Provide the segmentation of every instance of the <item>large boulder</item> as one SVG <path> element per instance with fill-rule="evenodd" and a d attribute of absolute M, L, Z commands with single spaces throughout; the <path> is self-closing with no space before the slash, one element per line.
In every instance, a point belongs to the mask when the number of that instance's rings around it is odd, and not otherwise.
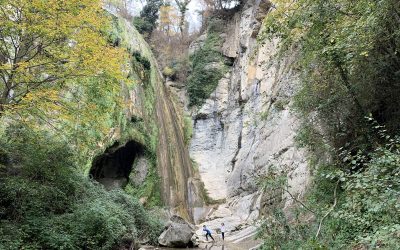
<path fill-rule="evenodd" d="M 170 247 L 176 247 L 180 248 L 191 247 L 195 244 L 191 241 L 194 234 L 195 227 L 186 221 L 182 218 L 178 216 L 174 215 L 170 219 L 164 230 L 160 236 L 159 235 L 158 241 L 161 246 Z"/>

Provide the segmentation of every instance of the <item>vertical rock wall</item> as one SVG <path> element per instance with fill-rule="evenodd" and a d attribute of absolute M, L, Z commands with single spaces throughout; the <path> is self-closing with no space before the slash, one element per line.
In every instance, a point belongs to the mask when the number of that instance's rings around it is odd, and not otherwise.
<path fill-rule="evenodd" d="M 214 92 L 198 110 L 192 112 L 194 128 L 190 149 L 190 154 L 194 161 L 198 164 L 201 178 L 210 197 L 216 200 L 225 199 L 226 203 L 210 211 L 207 217 L 212 225 L 221 221 L 229 221 L 228 225 L 250 224 L 259 217 L 260 213 L 265 210 L 266 198 L 262 193 L 258 184 L 273 165 L 280 172 L 288 176 L 288 188 L 293 196 L 301 196 L 305 191 L 309 178 L 309 173 L 304 151 L 296 147 L 294 139 L 298 125 L 298 121 L 290 107 L 293 95 L 298 84 L 298 77 L 292 66 L 294 55 L 288 55 L 282 59 L 275 57 L 279 41 L 267 41 L 261 44 L 257 43 L 256 38 L 261 26 L 261 21 L 267 14 L 271 5 L 268 0 L 258 1 L 249 0 L 228 22 L 225 34 L 221 35 L 225 41 L 222 47 L 222 51 L 225 56 L 235 59 L 231 69 L 219 82 L 218 86 Z M 286 206 L 291 205 L 291 200 L 287 199 Z"/>

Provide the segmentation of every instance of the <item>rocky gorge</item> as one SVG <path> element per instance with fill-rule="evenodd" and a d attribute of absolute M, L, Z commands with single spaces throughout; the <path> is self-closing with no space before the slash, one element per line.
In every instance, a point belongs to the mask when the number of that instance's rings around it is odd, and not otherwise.
<path fill-rule="evenodd" d="M 254 240 L 259 224 L 270 204 L 282 202 L 286 208 L 293 204 L 293 199 L 300 198 L 306 190 L 310 175 L 304 150 L 297 148 L 294 139 L 298 125 L 298 120 L 290 108 L 294 92 L 298 83 L 298 74 L 292 66 L 294 55 L 287 55 L 277 60 L 279 40 L 274 40 L 261 43 L 257 40 L 257 35 L 262 32 L 262 21 L 271 9 L 271 4 L 268 0 L 258 1 L 245 1 L 241 9 L 223 21 L 225 29 L 218 34 L 222 41 L 219 47 L 220 53 L 230 62 L 215 89 L 202 105 L 195 107 L 189 107 L 188 92 L 184 84 L 168 79 L 164 80 L 157 68 L 157 64 L 150 52 L 146 52 L 154 68 L 156 76 L 153 81 L 155 91 L 156 119 L 158 126 L 157 167 L 161 182 L 162 201 L 171 208 L 170 212 L 180 216 L 197 225 L 198 231 L 192 226 L 191 230 L 198 238 L 203 239 L 202 225 L 206 225 L 215 232 L 219 231 L 221 223 L 225 223 L 227 232 L 227 241 L 252 247 L 257 246 L 260 242 Z M 260 181 L 272 171 L 288 178 L 287 191 L 279 197 L 262 188 Z M 140 106 L 146 101 L 139 94 L 143 93 L 139 86 L 130 95 L 133 106 L 130 116 L 143 117 Z M 192 135 L 186 147 L 183 142 L 184 117 L 190 117 Z M 192 55 L 203 46 L 208 35 L 205 31 L 190 46 L 189 50 Z M 144 42 L 136 38 L 127 42 L 131 47 L 149 51 Z M 131 175 L 131 181 L 142 183 L 146 178 L 146 168 L 140 170 L 141 175 Z M 164 238 L 170 233 L 166 230 L 158 243 L 165 246 L 175 246 Z M 216 63 L 210 63 L 207 67 L 221 67 Z M 146 200 L 151 197 L 142 197 Z"/>
<path fill-rule="evenodd" d="M 292 206 L 294 196 L 299 199 L 306 190 L 310 176 L 304 151 L 295 146 L 295 138 L 298 121 L 290 108 L 294 92 L 298 83 L 298 75 L 292 65 L 294 55 L 287 55 L 282 59 L 276 60 L 279 40 L 261 43 L 257 42 L 257 36 L 260 32 L 261 22 L 270 10 L 272 4 L 268 1 L 247 1 L 240 11 L 225 21 L 226 27 L 220 35 L 223 41 L 220 51 L 233 62 L 214 91 L 202 106 L 194 109 L 186 107 L 182 108 L 192 118 L 193 132 L 189 148 L 189 154 L 197 168 L 205 190 L 210 199 L 216 201 L 216 205 L 210 205 L 198 210 L 194 213 L 196 222 L 207 225 L 214 230 L 218 230 L 222 221 L 226 224 L 228 240 L 237 243 L 255 236 L 258 221 L 271 203 L 283 201 L 285 207 Z M 274 197 L 260 186 L 261 179 L 272 169 L 288 178 L 287 190 L 282 197 Z M 180 101 L 181 106 L 188 103 L 185 88 L 168 81 L 167 85 Z M 207 32 L 191 44 L 191 53 L 195 53 L 207 37 Z M 201 227 L 196 235 L 202 236 Z M 213 64 L 208 67 L 219 67 Z"/>
<path fill-rule="evenodd" d="M 285 207 L 291 206 L 295 197 L 300 198 L 305 192 L 310 175 L 304 151 L 296 147 L 294 138 L 298 124 L 297 118 L 290 109 L 291 99 L 298 83 L 298 75 L 291 65 L 295 55 L 288 55 L 277 61 L 278 40 L 261 43 L 257 42 L 257 36 L 261 31 L 261 22 L 271 9 L 271 2 L 266 1 L 247 1 L 240 10 L 224 22 L 226 28 L 219 35 L 223 41 L 220 47 L 221 54 L 232 62 L 224 75 L 218 82 L 216 89 L 200 107 L 192 108 L 188 107 L 188 97 L 185 86 L 167 79 L 165 83 L 166 89 L 161 91 L 171 96 L 170 111 L 157 106 L 158 119 L 169 126 L 183 121 L 179 116 L 189 116 L 192 120 L 192 134 L 187 153 L 184 148 L 179 151 L 183 158 L 189 157 L 193 162 L 186 161 L 185 166 L 196 167 L 193 172 L 179 177 L 184 170 L 177 167 L 176 163 L 170 165 L 162 161 L 157 162 L 164 192 L 168 192 L 164 198 L 178 215 L 188 218 L 181 208 L 177 210 L 171 199 L 182 192 L 188 192 L 182 199 L 188 202 L 187 210 L 200 229 L 195 232 L 198 237 L 204 238 L 201 226 L 206 224 L 216 233 L 222 222 L 226 224 L 227 240 L 237 244 L 243 241 L 253 241 L 260 220 L 270 204 L 283 201 Z M 282 197 L 275 197 L 261 187 L 260 181 L 272 169 L 288 178 L 287 190 Z M 208 35 L 207 31 L 190 45 L 191 54 L 202 47 Z M 181 114 L 170 120 L 165 118 L 162 110 L 170 115 Z M 167 132 L 161 123 L 159 135 L 163 138 Z M 178 180 L 182 184 L 174 191 L 171 185 Z M 170 131 L 174 133 L 182 133 L 178 125 Z M 213 205 L 203 204 L 206 195 Z M 158 102 L 165 102 L 168 97 L 158 97 Z M 200 182 L 203 183 L 204 194 L 201 191 Z M 220 67 L 211 63 L 208 67 Z M 165 145 L 158 148 L 160 154 Z M 173 141 L 170 147 L 177 144 Z M 171 176 L 170 171 L 176 171 Z"/>
<path fill-rule="evenodd" d="M 147 0 L 140 3 L 133 0 L 3 0 L 0 7 L 0 249 L 179 249 L 183 248 L 223 250 L 316 249 L 397 249 L 400 241 L 400 133 L 400 2 L 393 0 L 368 1 L 330 0 Z"/>

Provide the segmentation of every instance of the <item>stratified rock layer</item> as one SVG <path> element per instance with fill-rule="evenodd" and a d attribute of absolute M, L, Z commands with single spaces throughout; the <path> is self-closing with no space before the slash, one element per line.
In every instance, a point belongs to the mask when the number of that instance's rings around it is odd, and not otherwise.
<path fill-rule="evenodd" d="M 304 151 L 295 146 L 295 137 L 299 122 L 291 109 L 292 99 L 299 81 L 297 73 L 292 66 L 296 54 L 278 58 L 276 54 L 278 50 L 279 41 L 274 40 L 259 44 L 255 38 L 262 28 L 261 22 L 268 12 L 271 6 L 268 1 L 250 1 L 227 22 L 225 41 L 221 50 L 224 55 L 234 60 L 231 70 L 220 80 L 216 89 L 200 108 L 192 112 L 194 128 L 190 148 L 190 155 L 198 165 L 201 178 L 210 197 L 216 200 L 226 199 L 226 203 L 209 210 L 206 218 L 211 228 L 218 228 L 221 222 L 225 222 L 227 230 L 239 232 L 244 227 L 243 238 L 254 234 L 254 230 L 248 229 L 262 214 L 270 203 L 275 202 L 268 199 L 268 190 L 261 192 L 259 183 L 270 169 L 274 168 L 279 173 L 288 176 L 288 190 L 293 197 L 299 197 L 305 192 L 309 179 L 309 172 Z M 293 202 L 288 193 L 283 193 L 284 206 L 290 206 Z M 192 49 L 199 47 L 204 39 L 204 34 Z"/>

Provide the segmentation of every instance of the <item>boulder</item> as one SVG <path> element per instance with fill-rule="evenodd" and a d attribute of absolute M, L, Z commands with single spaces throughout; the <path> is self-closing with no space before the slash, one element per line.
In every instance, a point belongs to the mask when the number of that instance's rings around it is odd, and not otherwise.
<path fill-rule="evenodd" d="M 190 44 L 189 49 L 189 55 L 191 55 L 193 54 L 203 46 L 207 37 L 207 34 L 203 34 L 200 36 Z"/>
<path fill-rule="evenodd" d="M 161 235 L 159 236 L 158 241 L 161 246 L 170 247 L 175 247 L 180 248 L 191 247 L 196 243 L 191 241 L 193 239 L 197 242 L 193 237 L 194 233 L 194 226 L 189 223 L 182 218 L 178 216 L 174 215 L 170 219 Z"/>
<path fill-rule="evenodd" d="M 192 248 L 193 247 L 198 247 L 199 245 L 199 237 L 195 234 L 194 233 L 191 239 Z"/>

